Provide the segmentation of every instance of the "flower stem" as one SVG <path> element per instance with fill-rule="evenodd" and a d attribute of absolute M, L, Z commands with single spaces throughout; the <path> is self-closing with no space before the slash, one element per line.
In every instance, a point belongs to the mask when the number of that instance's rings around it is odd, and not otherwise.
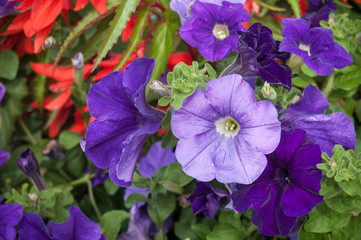
<path fill-rule="evenodd" d="M 67 184 L 70 186 L 75 186 L 87 183 L 89 180 L 95 176 L 94 172 L 93 174 L 87 174 L 85 175 L 81 178 L 75 180 Z"/>
<path fill-rule="evenodd" d="M 26 125 L 23 121 L 24 120 L 20 119 L 18 120 L 21 127 L 29 139 L 32 145 L 36 145 L 37 143 L 36 139 L 35 139 Z"/>
<path fill-rule="evenodd" d="M 88 191 L 91 203 L 93 207 L 98 219 L 100 220 L 101 216 L 101 214 L 97 205 L 94 197 L 93 190 L 91 183 L 92 182 L 88 179 L 87 183 L 88 185 Z"/>
<path fill-rule="evenodd" d="M 326 98 L 327 98 L 329 94 L 332 90 L 334 82 L 335 76 L 335 74 L 334 73 L 330 75 L 327 81 L 326 87 L 323 89 L 323 93 Z"/>

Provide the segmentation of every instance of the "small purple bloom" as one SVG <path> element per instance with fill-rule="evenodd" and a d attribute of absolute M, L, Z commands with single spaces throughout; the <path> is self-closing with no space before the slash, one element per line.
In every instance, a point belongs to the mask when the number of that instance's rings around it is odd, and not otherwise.
<path fill-rule="evenodd" d="M 324 112 L 330 106 L 327 100 L 323 95 L 316 87 L 310 84 L 304 90 L 302 98 L 295 104 L 288 107 L 282 115 L 281 114 L 280 120 L 282 124 L 282 129 L 288 130 L 301 129 L 307 132 L 308 136 L 314 139 L 320 146 L 322 152 L 326 152 L 330 157 L 335 144 L 339 144 L 343 146 L 347 149 L 355 149 L 356 143 L 356 135 L 354 126 L 349 118 L 344 113 L 333 113 L 329 115 L 325 115 Z"/>
<path fill-rule="evenodd" d="M 329 18 L 330 13 L 336 10 L 337 6 L 332 2 L 335 0 L 310 0 L 308 3 L 306 10 L 307 14 L 304 14 L 301 19 L 310 20 L 315 27 L 320 27 L 320 21 L 325 20 L 323 21 L 327 21 Z"/>
<path fill-rule="evenodd" d="M 5 94 L 6 90 L 5 86 L 0 82 L 0 103 L 3 98 Z"/>
<path fill-rule="evenodd" d="M 33 151 L 31 149 L 27 148 L 24 152 L 21 153 L 21 157 L 17 159 L 17 165 L 22 172 L 29 177 L 35 187 L 40 191 L 46 189 L 45 179 L 41 176 L 39 168 L 38 162 Z"/>
<path fill-rule="evenodd" d="M 236 182 L 246 184 L 251 183 L 259 177 L 267 164 L 266 154 L 273 152 L 280 140 L 281 128 L 276 109 L 269 101 L 261 101 L 257 102 L 252 87 L 239 75 L 234 74 L 209 81 L 206 86 L 206 90 L 197 89 L 195 93 L 184 101 L 182 109 L 174 110 L 171 121 L 172 131 L 179 140 L 176 149 L 176 158 L 183 167 L 184 172 L 200 181 L 208 182 L 215 178 L 220 182 L 225 183 Z"/>
<path fill-rule="evenodd" d="M 230 196 L 227 190 L 220 189 L 213 187 L 211 183 L 205 182 L 198 182 L 196 189 L 192 193 L 187 199 L 188 201 L 192 203 L 193 214 L 197 214 L 203 211 L 205 216 L 209 218 L 214 218 L 215 215 L 221 207 L 221 206 L 226 204 L 229 200 Z"/>
<path fill-rule="evenodd" d="M 154 65 L 154 60 L 146 58 L 137 58 L 123 71 L 116 71 L 106 76 L 91 88 L 88 95 L 87 101 L 89 108 L 90 115 L 97 119 L 88 126 L 84 148 L 86 154 L 96 167 L 103 169 L 109 168 L 109 175 L 111 180 L 116 184 L 120 186 L 126 187 L 131 185 L 134 169 L 142 147 L 148 135 L 157 132 L 164 114 L 151 108 L 147 104 L 145 98 L 145 88 L 151 76 Z"/>
<path fill-rule="evenodd" d="M 16 237 L 16 231 L 15 226 L 17 226 L 21 220 L 23 216 L 23 207 L 22 205 L 17 203 L 18 204 L 0 204 L 0 239 L 9 240 L 14 240 Z M 0 196 L 0 203 L 2 202 L 2 198 Z"/>
<path fill-rule="evenodd" d="M 50 240 L 54 239 L 59 240 L 67 240 L 71 239 L 82 240 L 100 240 L 105 238 L 101 235 L 101 230 L 97 223 L 90 220 L 84 215 L 78 207 L 71 206 L 69 210 L 69 217 L 67 221 L 63 223 L 59 224 L 50 221 L 48 225 L 49 231 L 47 229 L 41 217 L 36 214 L 31 212 L 25 214 L 23 219 L 20 223 L 18 228 L 19 240 Z M 52 238 L 49 233 L 49 232 L 50 231 Z"/>
<path fill-rule="evenodd" d="M 1 18 L 17 10 L 14 8 L 17 7 L 19 4 L 19 2 L 15 1 L 10 1 L 10 2 L 7 0 L 0 0 L 0 18 Z"/>
<path fill-rule="evenodd" d="M 103 170 L 99 168 L 96 168 L 95 171 L 95 176 L 91 179 L 92 187 L 98 186 L 99 185 L 105 182 L 109 177 L 109 173 L 107 173 L 103 172 Z"/>
<path fill-rule="evenodd" d="M 238 32 L 239 36 L 238 50 L 239 54 L 235 62 L 222 73 L 223 76 L 235 73 L 241 75 L 246 80 L 251 77 L 261 76 L 263 80 L 269 83 L 282 85 L 290 90 L 291 86 L 292 70 L 287 66 L 279 63 L 274 59 L 287 60 L 291 54 L 283 52 L 279 52 L 279 48 L 280 42 L 274 40 L 271 30 L 260 23 L 255 23 L 245 32 Z"/>
<path fill-rule="evenodd" d="M 46 147 L 41 153 L 44 156 L 48 156 L 49 158 L 64 159 L 65 156 L 64 155 L 61 151 L 60 147 L 57 141 L 53 139 L 48 143 Z"/>
<path fill-rule="evenodd" d="M 307 135 L 303 130 L 296 130 L 293 132 L 282 131 L 281 142 L 275 151 L 267 156 L 268 164 L 265 170 L 259 178 L 253 183 L 249 185 L 237 185 L 238 190 L 232 193 L 232 199 L 235 205 L 235 209 L 240 212 L 246 212 L 250 206 L 253 210 L 252 221 L 257 226 L 260 233 L 266 235 L 287 235 L 296 222 L 297 217 L 307 214 L 314 207 L 321 202 L 323 198 L 318 194 L 321 187 L 322 171 L 317 169 L 316 165 L 322 162 L 320 147 L 311 139 Z"/>
<path fill-rule="evenodd" d="M 179 30 L 181 37 L 190 45 L 198 48 L 199 51 L 202 56 L 211 61 L 221 60 L 225 58 L 230 54 L 232 50 L 237 51 L 237 41 L 238 43 L 237 31 L 245 31 L 245 29 L 240 22 L 249 22 L 250 16 L 242 4 L 235 4 L 224 1 L 222 2 L 222 6 L 208 3 L 204 3 L 197 1 L 191 6 L 191 12 L 193 16 L 187 20 Z"/>
<path fill-rule="evenodd" d="M 327 76 L 333 73 L 334 68 L 340 69 L 349 65 L 352 63 L 352 58 L 344 48 L 336 42 L 334 40 L 332 34 L 332 30 L 321 27 L 310 28 L 310 24 L 308 21 L 301 19 L 289 18 L 285 18 L 281 20 L 283 25 L 282 34 L 284 38 L 280 45 L 279 51 L 282 51 L 292 53 L 291 60 L 296 60 L 298 55 L 301 59 L 295 64 L 290 62 L 291 67 L 296 66 L 303 60 L 305 64 L 317 74 L 323 76 Z"/>
<path fill-rule="evenodd" d="M 0 150 L 0 165 L 1 167 L 4 163 L 5 165 L 5 163 L 9 157 L 10 153 L 9 155 L 9 152 L 3 151 L 1 148 Z"/>

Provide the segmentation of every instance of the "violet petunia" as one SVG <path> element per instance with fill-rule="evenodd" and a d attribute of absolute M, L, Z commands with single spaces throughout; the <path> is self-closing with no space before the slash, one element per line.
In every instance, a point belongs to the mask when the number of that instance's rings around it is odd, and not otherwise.
<path fill-rule="evenodd" d="M 78 207 L 71 206 L 69 210 L 69 217 L 67 221 L 60 224 L 52 222 L 49 222 L 48 226 L 50 230 L 48 231 L 41 217 L 36 214 L 31 212 L 25 214 L 23 220 L 20 222 L 18 232 L 19 236 L 19 240 L 50 240 L 54 239 L 59 240 L 102 240 L 106 238 L 101 234 L 101 230 L 97 223 L 90 220 L 84 215 Z M 49 232 L 52 234 L 50 236 Z"/>
<path fill-rule="evenodd" d="M 5 94 L 6 90 L 5 86 L 0 82 L 0 102 L 1 102 Z"/>
<path fill-rule="evenodd" d="M 321 202 L 323 198 L 318 194 L 321 187 L 322 171 L 317 169 L 316 165 L 322 162 L 320 148 L 314 141 L 307 136 L 306 132 L 299 130 L 291 132 L 282 131 L 281 142 L 275 151 L 267 156 L 268 164 L 261 176 L 253 183 L 249 185 L 237 185 L 237 190 L 232 193 L 232 199 L 235 205 L 235 209 L 240 212 L 246 212 L 250 206 L 253 209 L 252 220 L 254 224 L 258 226 L 258 230 L 261 234 L 268 235 L 287 235 L 296 223 L 297 217 L 305 215 L 314 207 Z"/>
<path fill-rule="evenodd" d="M 226 190 L 213 187 L 211 183 L 205 182 L 197 182 L 197 186 L 190 196 L 186 199 L 192 203 L 193 214 L 197 214 L 204 211 L 204 215 L 209 218 L 214 218 L 215 215 L 221 207 L 221 206 L 226 204 L 229 200 L 230 196 L 228 191 Z"/>
<path fill-rule="evenodd" d="M 292 70 L 287 66 L 279 63 L 275 60 L 277 59 L 285 61 L 290 57 L 290 54 L 285 52 L 279 52 L 279 48 L 280 42 L 275 40 L 270 29 L 260 23 L 255 23 L 245 32 L 239 32 L 238 50 L 239 54 L 235 62 L 230 65 L 222 74 L 222 76 L 233 74 L 240 74 L 246 80 L 254 77 L 261 76 L 263 80 L 271 84 L 278 84 L 290 89 L 291 87 Z"/>
<path fill-rule="evenodd" d="M 245 29 L 240 22 L 247 22 L 250 18 L 249 14 L 242 4 L 235 4 L 224 1 L 222 2 L 222 6 L 208 3 L 204 3 L 197 1 L 192 5 L 191 10 L 192 17 L 187 20 L 180 29 L 179 32 L 182 38 L 190 45 L 198 48 L 201 55 L 210 61 L 215 61 L 225 59 L 232 51 L 237 51 L 237 41 L 238 43 L 237 31 L 245 31 Z"/>
<path fill-rule="evenodd" d="M 320 27 L 320 24 L 319 24 L 321 20 L 327 21 L 329 18 L 330 13 L 336 10 L 337 6 L 333 4 L 334 0 L 310 0 L 307 5 L 306 11 L 307 13 L 303 15 L 302 14 L 302 19 L 309 20 L 312 22 L 313 26 L 318 27 Z"/>
<path fill-rule="evenodd" d="M 335 68 L 340 69 L 352 64 L 352 58 L 344 48 L 336 42 L 334 40 L 332 34 L 332 30 L 321 27 L 310 28 L 310 24 L 307 20 L 292 18 L 283 18 L 282 21 L 283 26 L 282 35 L 284 38 L 280 45 L 279 50 L 282 51 L 292 53 L 289 65 L 292 69 L 298 66 L 303 62 L 318 75 L 325 76 L 332 74 Z"/>
<path fill-rule="evenodd" d="M 177 144 L 176 157 L 183 167 L 184 172 L 200 181 L 208 182 L 215 178 L 222 183 L 229 183 L 234 182 L 248 184 L 257 179 L 267 165 L 266 154 L 273 152 L 280 140 L 281 128 L 276 108 L 268 101 L 256 101 L 254 92 L 250 85 L 239 75 L 234 74 L 209 81 L 206 86 L 206 90 L 197 89 L 195 93 L 185 100 L 181 109 L 173 111 L 171 122 L 172 131 L 176 137 L 180 139 Z"/>
<path fill-rule="evenodd" d="M 3 151 L 1 148 L 0 150 L 0 166 L 2 166 L 6 162 L 10 155 L 9 152 Z"/>
<path fill-rule="evenodd" d="M 182 24 L 189 18 L 191 17 L 190 13 L 190 9 L 192 5 L 193 5 L 195 1 L 199 1 L 204 3 L 208 3 L 215 4 L 221 6 L 222 6 L 222 1 L 226 1 L 232 3 L 239 3 L 244 4 L 245 2 L 245 0 L 171 0 L 170 5 L 171 10 L 172 10 L 178 13 L 179 16 Z"/>
<path fill-rule="evenodd" d="M 15 9 L 19 4 L 20 3 L 16 1 L 0 0 L 0 18 L 1 18 L 16 11 L 16 9 Z"/>
<path fill-rule="evenodd" d="M 15 204 L 1 204 L 2 200 L 1 196 L 0 199 L 0 239 L 9 240 L 14 240 L 16 237 L 16 231 L 15 226 L 17 226 L 21 220 L 23 216 L 23 207 L 22 205 L 17 203 Z"/>
<path fill-rule="evenodd" d="M 156 132 L 159 128 L 161 120 L 164 115 L 160 112 L 153 109 L 148 106 L 145 99 L 145 88 L 151 76 L 154 65 L 154 60 L 146 58 L 137 58 L 123 71 L 116 71 L 106 76 L 91 88 L 88 95 L 87 101 L 89 108 L 90 116 L 97 118 L 88 126 L 84 148 L 86 154 L 96 167 L 103 169 L 109 168 L 109 178 L 116 184 L 120 186 L 126 187 L 131 185 L 134 169 L 142 147 L 148 135 Z"/>
<path fill-rule="evenodd" d="M 330 106 L 325 96 L 314 86 L 310 84 L 304 90 L 302 98 L 295 104 L 288 107 L 282 115 L 281 114 L 280 120 L 282 124 L 282 129 L 288 130 L 299 129 L 303 130 L 320 145 L 321 151 L 327 153 L 330 157 L 335 144 L 339 144 L 348 149 L 355 149 L 356 143 L 356 135 L 354 126 L 349 118 L 344 113 L 333 113 L 329 115 L 325 115 L 324 112 Z"/>

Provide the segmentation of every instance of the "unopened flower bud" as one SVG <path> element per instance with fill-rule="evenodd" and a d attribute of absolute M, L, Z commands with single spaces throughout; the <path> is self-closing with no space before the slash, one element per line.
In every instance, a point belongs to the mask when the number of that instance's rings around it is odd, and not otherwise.
<path fill-rule="evenodd" d="M 20 158 L 17 159 L 17 164 L 20 170 L 26 174 L 32 182 L 36 188 L 40 191 L 46 189 L 45 181 L 44 180 L 40 173 L 38 163 L 32 150 L 28 148 L 22 153 Z"/>
<path fill-rule="evenodd" d="M 336 163 L 335 160 L 331 159 L 328 164 L 332 167 L 336 167 Z"/>
<path fill-rule="evenodd" d="M 149 87 L 150 89 L 159 94 L 162 96 L 166 97 L 170 97 L 172 92 L 170 87 L 167 85 L 158 80 L 153 80 L 151 85 Z"/>
<path fill-rule="evenodd" d="M 56 40 L 53 36 L 49 36 L 49 38 L 48 36 L 44 42 L 44 46 L 46 49 L 54 47 L 56 44 Z"/>
<path fill-rule="evenodd" d="M 277 94 L 276 92 L 271 86 L 268 82 L 265 82 L 265 83 L 261 90 L 263 97 L 271 100 L 275 100 L 277 98 Z"/>
<path fill-rule="evenodd" d="M 48 143 L 46 147 L 41 153 L 42 155 L 47 156 L 51 158 L 62 159 L 64 158 L 64 154 L 61 152 L 60 147 L 57 141 L 53 139 Z"/>
<path fill-rule="evenodd" d="M 295 54 L 291 54 L 290 58 L 288 62 L 288 66 L 293 70 L 303 65 L 304 61 L 303 58 Z"/>
<path fill-rule="evenodd" d="M 84 55 L 80 52 L 78 53 L 71 59 L 72 61 L 72 63 L 76 70 L 77 69 L 83 69 L 84 61 L 83 56 Z"/>

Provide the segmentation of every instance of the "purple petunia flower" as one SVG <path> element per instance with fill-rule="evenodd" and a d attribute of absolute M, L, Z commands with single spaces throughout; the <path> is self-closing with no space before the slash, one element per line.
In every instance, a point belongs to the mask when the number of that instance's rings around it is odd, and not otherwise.
<path fill-rule="evenodd" d="M 3 151 L 1 148 L 0 150 L 0 165 L 1 167 L 4 163 L 5 165 L 5 163 L 9 157 L 10 153 L 9 155 L 9 152 Z"/>
<path fill-rule="evenodd" d="M 251 206 L 253 210 L 252 221 L 257 226 L 260 233 L 266 235 L 287 235 L 296 222 L 297 217 L 302 216 L 311 211 L 313 207 L 322 202 L 322 196 L 318 195 L 321 187 L 322 171 L 317 169 L 316 165 L 322 162 L 320 147 L 311 139 L 307 135 L 303 130 L 297 130 L 293 132 L 282 131 L 281 141 L 275 152 L 267 156 L 268 160 L 268 164 L 265 170 L 259 178 L 253 183 L 249 185 L 237 185 L 238 190 L 232 193 L 232 198 L 238 212 L 245 212 Z"/>
<path fill-rule="evenodd" d="M 1 204 L 1 203 L 3 199 L 0 196 L 0 239 L 9 240 L 14 240 L 16 237 L 16 231 L 15 226 L 17 226 L 21 220 L 23 216 L 23 207 L 22 205 L 17 203 L 15 204 Z"/>
<path fill-rule="evenodd" d="M 116 71 L 106 76 L 90 89 L 87 100 L 89 108 L 90 115 L 97 119 L 88 126 L 84 148 L 86 154 L 96 167 L 104 169 L 109 168 L 109 175 L 111 180 L 116 184 L 120 186 L 126 187 L 131 185 L 134 169 L 141 149 L 148 135 L 156 132 L 159 128 L 163 113 L 150 108 L 145 101 L 145 88 L 151 76 L 154 65 L 154 59 L 140 58 L 135 60 L 123 71 Z"/>
<path fill-rule="evenodd" d="M 170 8 L 174 11 L 177 12 L 180 17 L 181 23 L 183 24 L 187 19 L 191 17 L 190 14 L 190 9 L 194 2 L 197 1 L 197 0 L 171 0 L 170 4 Z M 208 3 L 215 4 L 221 6 L 222 6 L 222 1 L 226 1 L 232 3 L 239 3 L 244 4 L 245 2 L 245 0 L 198 0 L 199 1 L 204 3 Z"/>
<path fill-rule="evenodd" d="M 186 199 L 192 203 L 193 214 L 197 214 L 203 211 L 205 216 L 209 218 L 214 218 L 215 215 L 221 207 L 223 205 L 229 201 L 230 196 L 227 190 L 220 189 L 213 187 L 211 183 L 205 182 L 197 182 L 197 186 L 190 196 Z"/>
<path fill-rule="evenodd" d="M 41 217 L 35 213 L 31 212 L 25 214 L 18 228 L 19 240 L 50 240 L 54 239 L 59 240 L 67 240 L 71 239 L 82 240 L 105 240 L 105 236 L 102 236 L 101 230 L 97 223 L 90 220 L 84 215 L 78 207 L 71 206 L 69 210 L 69 217 L 67 221 L 63 223 L 59 224 L 53 222 L 49 222 L 48 226 L 50 231 L 48 231 Z M 48 233 L 50 232 L 52 236 Z"/>
<path fill-rule="evenodd" d="M 282 115 L 281 114 L 280 120 L 282 124 L 282 129 L 288 130 L 301 129 L 307 132 L 308 136 L 314 139 L 320 146 L 322 152 L 326 152 L 330 157 L 335 144 L 340 144 L 349 149 L 354 149 L 356 145 L 356 135 L 354 126 L 349 118 L 344 113 L 333 113 L 329 115 L 325 115 L 324 112 L 330 106 L 327 100 L 323 95 L 316 87 L 310 84 L 304 90 L 302 98 L 295 104 L 288 107 Z"/>
<path fill-rule="evenodd" d="M 241 76 L 233 74 L 209 81 L 206 86 L 206 90 L 199 89 L 191 96 L 185 100 L 181 109 L 173 111 L 171 122 L 172 132 L 179 139 L 176 150 L 176 158 L 182 164 L 184 172 L 200 181 L 208 182 L 215 178 L 220 182 L 225 183 L 235 182 L 246 184 L 251 183 L 258 178 L 266 166 L 267 162 L 265 155 L 274 151 L 280 140 L 281 127 L 275 107 L 268 101 L 261 101 L 257 102 L 253 90 L 247 82 L 243 80 Z"/>
<path fill-rule="evenodd" d="M 0 0 L 0 18 L 1 18 L 17 10 L 14 8 L 17 7 L 19 4 L 19 2 L 15 1 L 10 1 L 10 2 L 7 0 Z"/>
<path fill-rule="evenodd" d="M 192 17 L 187 20 L 179 30 L 181 37 L 190 45 L 198 48 L 199 51 L 202 56 L 211 61 L 221 60 L 225 58 L 230 54 L 232 50 L 237 51 L 237 41 L 238 43 L 237 31 L 245 31 L 245 29 L 240 22 L 247 22 L 250 18 L 249 14 L 242 4 L 235 4 L 224 1 L 222 2 L 222 6 L 208 3 L 204 3 L 197 1 L 192 5 L 191 10 Z"/>
<path fill-rule="evenodd" d="M 0 82 L 0 102 L 1 102 L 5 94 L 6 90 L 5 86 Z"/>
<path fill-rule="evenodd" d="M 239 36 L 238 50 L 239 54 L 235 62 L 222 73 L 223 76 L 235 73 L 241 75 L 246 80 L 253 77 L 261 76 L 263 80 L 269 83 L 282 85 L 289 89 L 291 88 L 292 70 L 287 66 L 278 63 L 275 59 L 286 60 L 289 58 L 290 54 L 285 52 L 279 52 L 279 48 L 280 42 L 274 40 L 271 30 L 260 23 L 255 23 L 245 32 L 238 32 Z M 254 85 L 255 81 L 252 84 L 248 81 L 252 85 Z"/>
<path fill-rule="evenodd" d="M 329 18 L 330 13 L 336 10 L 337 6 L 332 2 L 335 0 L 310 0 L 308 3 L 306 10 L 307 14 L 304 14 L 301 19 L 310 20 L 315 27 L 320 27 L 320 21 L 325 20 L 326 22 Z"/>
<path fill-rule="evenodd" d="M 285 18 L 281 20 L 283 25 L 282 34 L 284 38 L 280 45 L 279 50 L 292 53 L 289 65 L 292 68 L 299 66 L 303 62 L 318 75 L 325 76 L 332 74 L 335 68 L 339 69 L 347 66 L 352 63 L 352 58 L 344 48 L 333 40 L 332 30 L 321 27 L 310 28 L 310 24 L 308 21 L 301 19 L 289 18 Z"/>

